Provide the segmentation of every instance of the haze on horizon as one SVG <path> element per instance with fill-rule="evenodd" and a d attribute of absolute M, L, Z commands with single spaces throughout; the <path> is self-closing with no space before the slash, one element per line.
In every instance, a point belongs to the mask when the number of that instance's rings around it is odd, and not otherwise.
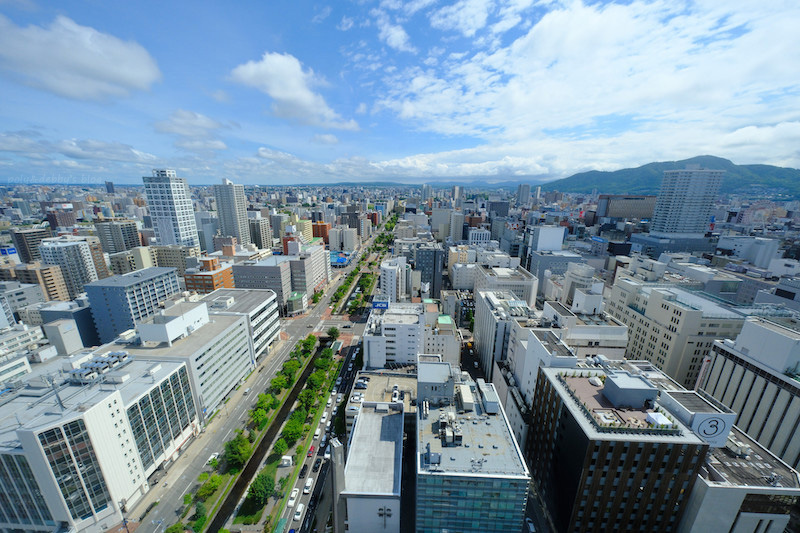
<path fill-rule="evenodd" d="M 479 178 L 485 180 L 556 179 L 589 169 L 609 170 L 709 153 L 740 164 L 759 163 L 800 168 L 800 55 L 800 6 L 790 2 L 634 1 L 630 2 L 430 0 L 323 3 L 221 3 L 200 8 L 186 1 L 89 4 L 72 1 L 47 4 L 29 0 L 0 0 L 0 181 L 48 179 L 55 176 L 137 183 L 154 168 L 174 168 L 192 184 L 211 183 L 223 177 L 245 184 L 287 184 L 347 181 L 416 183 Z"/>

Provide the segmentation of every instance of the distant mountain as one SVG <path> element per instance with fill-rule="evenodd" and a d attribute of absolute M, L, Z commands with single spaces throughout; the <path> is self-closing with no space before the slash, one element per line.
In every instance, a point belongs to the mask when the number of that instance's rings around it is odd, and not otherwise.
<path fill-rule="evenodd" d="M 688 164 L 700 165 L 704 169 L 726 170 L 721 187 L 721 193 L 749 195 L 754 198 L 765 197 L 800 198 L 800 170 L 766 165 L 737 165 L 727 159 L 706 155 L 680 161 L 650 163 L 637 168 L 625 169 L 611 172 L 601 171 L 590 171 L 542 184 L 542 190 L 555 190 L 563 192 L 590 193 L 596 189 L 598 193 L 611 194 L 658 194 L 664 171 L 682 169 Z"/>

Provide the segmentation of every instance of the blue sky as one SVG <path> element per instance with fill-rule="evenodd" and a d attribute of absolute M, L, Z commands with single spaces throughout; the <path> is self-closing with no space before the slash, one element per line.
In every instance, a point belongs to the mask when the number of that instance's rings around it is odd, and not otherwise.
<path fill-rule="evenodd" d="M 413 183 L 479 178 L 500 181 L 555 179 L 588 169 L 609 170 L 711 153 L 738 162 L 800 167 L 800 7 L 796 1 L 626 1 L 622 2 L 442 0 L 211 2 L 135 2 L 0 0 L 0 181 L 111 181 L 136 183 L 153 168 L 174 168 L 192 183 L 210 183 L 226 177 L 240 183 L 281 184 L 380 180 Z"/>

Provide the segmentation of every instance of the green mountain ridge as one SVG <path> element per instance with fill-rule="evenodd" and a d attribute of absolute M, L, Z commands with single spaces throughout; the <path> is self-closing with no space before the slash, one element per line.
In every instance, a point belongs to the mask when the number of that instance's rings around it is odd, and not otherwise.
<path fill-rule="evenodd" d="M 654 162 L 635 168 L 623 169 L 616 171 L 590 171 L 542 184 L 542 190 L 555 190 L 563 192 L 590 193 L 594 190 L 602 194 L 658 194 L 664 171 L 682 169 L 689 165 L 699 165 L 703 168 L 725 171 L 720 193 L 748 195 L 754 198 L 766 197 L 787 199 L 800 197 L 800 170 L 760 164 L 748 165 L 737 165 L 726 159 L 708 155 L 703 155 L 680 161 Z"/>

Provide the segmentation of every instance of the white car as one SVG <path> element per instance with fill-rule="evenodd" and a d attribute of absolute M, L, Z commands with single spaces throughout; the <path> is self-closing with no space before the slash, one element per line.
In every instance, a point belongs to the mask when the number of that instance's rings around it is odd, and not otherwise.
<path fill-rule="evenodd" d="M 305 508 L 304 504 L 300 503 L 297 508 L 293 518 L 294 521 L 298 521 L 302 519 L 304 508 Z"/>
<path fill-rule="evenodd" d="M 303 494 L 310 494 L 313 485 L 314 479 L 315 478 L 309 477 L 306 481 L 303 490 Z"/>
<path fill-rule="evenodd" d="M 328 413 L 326 410 L 322 415 L 320 422 L 322 424 L 323 424 L 327 421 L 328 417 Z"/>
<path fill-rule="evenodd" d="M 290 495 L 287 505 L 290 508 L 294 506 L 297 500 L 297 498 L 299 494 L 299 488 L 294 488 L 296 489 L 293 489 Z"/>
<path fill-rule="evenodd" d="M 531 518 L 526 518 L 525 521 L 528 533 L 536 533 L 536 531 L 533 522 Z"/>

